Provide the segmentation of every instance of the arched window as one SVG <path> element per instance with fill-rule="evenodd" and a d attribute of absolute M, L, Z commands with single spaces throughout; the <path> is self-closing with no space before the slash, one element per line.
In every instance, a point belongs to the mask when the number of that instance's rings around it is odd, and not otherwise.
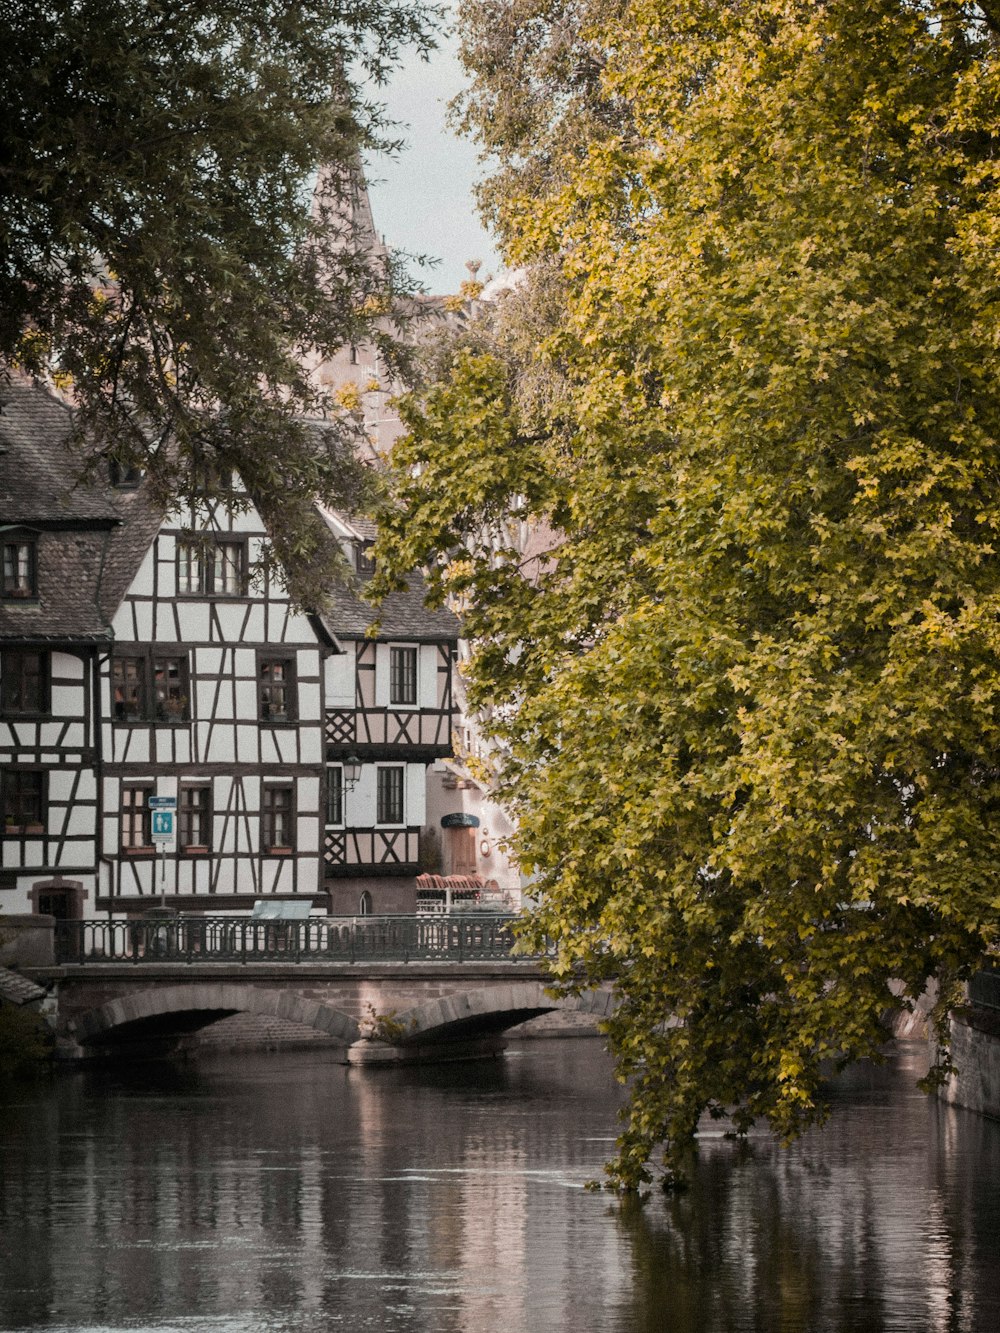
<path fill-rule="evenodd" d="M 367 890 L 361 893 L 359 904 L 359 914 L 363 916 L 372 914 L 373 902 L 371 894 Z"/>

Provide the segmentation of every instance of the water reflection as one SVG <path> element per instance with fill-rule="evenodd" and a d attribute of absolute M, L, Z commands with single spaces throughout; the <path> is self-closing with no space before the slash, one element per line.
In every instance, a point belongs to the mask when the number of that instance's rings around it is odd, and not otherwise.
<path fill-rule="evenodd" d="M 746 1151 L 720 1137 L 704 1137 L 689 1193 L 630 1207 L 581 1190 L 612 1147 L 617 1097 L 605 1057 L 593 1041 L 537 1043 L 499 1062 L 408 1070 L 351 1070 L 310 1054 L 218 1060 L 210 1065 L 68 1075 L 0 1110 L 0 1323 L 4 1329 L 312 1330 L 373 1328 L 395 1333 L 701 1333 L 786 1330 L 970 1333 L 1000 1328 L 1000 1274 L 994 1258 L 1000 1230 L 1000 1126 L 929 1101 L 913 1089 L 921 1050 L 903 1046 L 887 1070 L 859 1067 L 837 1082 L 832 1122 L 786 1152 L 762 1135 Z"/>

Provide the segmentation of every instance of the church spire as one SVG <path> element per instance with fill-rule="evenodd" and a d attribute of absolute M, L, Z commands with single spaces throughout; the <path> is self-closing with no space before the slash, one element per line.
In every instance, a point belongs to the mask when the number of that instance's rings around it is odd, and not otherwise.
<path fill-rule="evenodd" d="M 345 248 L 365 252 L 378 259 L 388 258 L 388 249 L 376 231 L 363 167 L 359 155 L 355 154 L 349 162 L 332 164 L 321 169 L 314 189 L 312 205 L 312 217 L 333 225 L 342 235 Z"/>

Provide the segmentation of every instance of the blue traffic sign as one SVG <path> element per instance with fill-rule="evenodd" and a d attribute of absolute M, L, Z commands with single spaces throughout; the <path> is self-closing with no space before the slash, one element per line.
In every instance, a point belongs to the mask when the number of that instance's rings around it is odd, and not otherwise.
<path fill-rule="evenodd" d="M 152 810 L 162 809 L 163 810 L 175 810 L 177 802 L 176 796 L 150 796 L 148 799 L 148 807 Z"/>

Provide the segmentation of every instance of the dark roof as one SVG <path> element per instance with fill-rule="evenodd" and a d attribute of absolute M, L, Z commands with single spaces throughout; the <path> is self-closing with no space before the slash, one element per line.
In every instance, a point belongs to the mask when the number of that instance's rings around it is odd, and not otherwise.
<path fill-rule="evenodd" d="M 364 599 L 364 590 L 372 575 L 369 567 L 368 572 L 352 574 L 352 584 L 336 586 L 331 590 L 323 619 L 331 635 L 338 640 L 355 640 L 372 637 L 382 641 L 440 642 L 457 640 L 460 635 L 460 625 L 454 614 L 446 608 L 429 609 L 425 601 L 427 589 L 423 578 L 417 572 L 408 577 L 406 589 L 389 595 L 380 607 L 374 606 Z M 377 537 L 377 525 L 371 518 L 344 510 L 336 511 L 320 508 L 318 512 L 332 540 L 341 540 L 336 534 L 341 530 L 353 535 L 346 538 L 353 545 L 366 546 Z M 377 635 L 369 635 L 368 630 L 377 621 L 380 627 Z"/>
<path fill-rule="evenodd" d="M 324 618 L 334 636 L 340 639 L 355 640 L 368 637 L 369 627 L 376 621 L 381 625 L 376 639 L 432 642 L 455 641 L 460 635 L 459 622 L 452 612 L 444 608 L 430 609 L 425 604 L 426 586 L 420 575 L 410 575 L 407 590 L 390 594 L 379 608 L 363 600 L 361 593 L 368 579 L 362 577 L 357 591 L 345 588 L 335 589 L 330 598 L 330 609 Z"/>
<path fill-rule="evenodd" d="M 81 482 L 81 454 L 71 449 L 68 442 L 72 424 L 70 409 L 45 388 L 19 375 L 0 385 L 0 523 L 59 525 L 75 523 L 116 522 L 120 514 L 108 487 Z"/>
<path fill-rule="evenodd" d="M 102 612 L 110 623 L 113 618 L 164 520 L 165 514 L 162 506 L 153 502 L 148 487 L 120 491 L 116 497 L 123 522 L 110 536 L 105 566 L 100 583 L 99 600 Z"/>
<path fill-rule="evenodd" d="M 0 527 L 19 527 L 34 533 L 37 544 L 37 599 L 0 602 L 0 640 L 99 642 L 110 637 L 109 617 L 99 604 L 99 588 L 109 551 L 122 518 L 116 497 L 107 484 L 81 480 L 82 464 L 80 452 L 70 449 L 71 414 L 68 408 L 46 389 L 19 375 L 0 385 Z"/>
<path fill-rule="evenodd" d="M 28 979 L 6 968 L 0 968 L 0 999 L 19 1006 L 44 999 L 46 995 L 45 989 Z"/>

